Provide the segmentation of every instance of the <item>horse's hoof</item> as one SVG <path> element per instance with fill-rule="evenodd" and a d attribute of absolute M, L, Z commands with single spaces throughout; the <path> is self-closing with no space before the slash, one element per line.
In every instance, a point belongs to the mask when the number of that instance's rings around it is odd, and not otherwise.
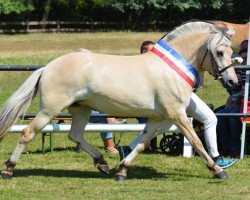
<path fill-rule="evenodd" d="M 102 173 L 109 174 L 109 166 L 107 165 L 98 165 L 98 170 L 102 172 Z"/>
<path fill-rule="evenodd" d="M 119 181 L 124 181 L 128 178 L 126 176 L 120 175 L 116 175 L 116 180 Z"/>
<path fill-rule="evenodd" d="M 1 173 L 2 178 L 5 179 L 12 179 L 12 175 L 3 171 Z"/>
<path fill-rule="evenodd" d="M 220 179 L 227 179 L 228 177 L 227 173 L 226 173 L 224 170 L 216 174 L 214 174 L 214 177 Z"/>

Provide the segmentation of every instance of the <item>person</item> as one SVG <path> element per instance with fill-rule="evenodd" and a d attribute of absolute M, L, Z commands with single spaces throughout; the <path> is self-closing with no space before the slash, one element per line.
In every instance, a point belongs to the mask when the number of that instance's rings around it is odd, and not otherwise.
<path fill-rule="evenodd" d="M 217 119 L 214 113 L 194 92 L 192 92 L 190 102 L 187 108 L 187 114 L 189 115 L 198 121 L 204 124 L 204 133 L 205 141 L 208 151 L 208 152 L 211 157 L 216 163 L 219 167 L 226 168 L 232 165 L 236 162 L 236 159 L 231 158 L 227 159 L 220 155 L 218 151 L 217 142 L 216 127 L 217 123 Z M 125 158 L 136 146 L 139 142 L 142 135 L 142 133 L 141 133 L 127 146 L 119 146 L 118 149 L 120 157 L 121 160 Z"/>
<path fill-rule="evenodd" d="M 114 146 L 113 137 L 113 133 L 111 132 L 100 132 L 101 137 L 103 141 L 105 152 L 106 152 L 112 155 L 115 155 L 119 153 L 117 149 Z M 107 118 L 98 117 L 94 118 L 90 118 L 89 122 L 92 123 L 105 123 L 103 124 L 112 123 L 116 123 L 116 118 Z M 100 112 L 96 111 L 92 111 L 92 114 L 97 114 Z"/>
<path fill-rule="evenodd" d="M 241 143 L 240 139 L 241 127 L 241 123 L 238 117 L 222 117 L 218 116 L 218 122 L 217 127 L 219 146 L 219 150 L 222 155 L 226 156 L 235 157 L 239 157 L 240 153 Z M 239 113 L 240 109 L 241 101 L 244 95 L 245 74 L 245 70 L 242 70 L 236 69 L 236 73 L 238 77 L 239 82 L 237 87 L 233 89 L 229 90 L 227 90 L 229 94 L 229 96 L 225 105 L 224 108 L 218 110 L 216 113 Z M 242 64 L 245 65 L 247 61 L 247 56 L 248 40 L 245 40 L 241 42 L 240 46 L 239 55 L 243 60 Z"/>
<path fill-rule="evenodd" d="M 151 49 L 155 44 L 154 42 L 150 41 L 144 41 L 141 45 L 140 49 L 140 53 L 143 54 L 149 52 Z"/>

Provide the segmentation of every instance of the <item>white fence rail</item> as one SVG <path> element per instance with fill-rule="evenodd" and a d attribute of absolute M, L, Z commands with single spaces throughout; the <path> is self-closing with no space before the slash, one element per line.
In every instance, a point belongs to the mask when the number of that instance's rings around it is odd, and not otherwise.
<path fill-rule="evenodd" d="M 92 124 L 88 123 L 85 129 L 85 132 L 109 132 L 107 131 L 116 132 L 140 132 L 144 129 L 145 125 L 146 124 Z M 46 133 L 68 133 L 71 127 L 71 124 L 48 124 L 39 132 Z M 184 136 L 183 151 L 183 156 L 186 157 L 192 157 L 193 155 L 193 150 L 192 146 Z M 26 124 L 15 124 L 17 125 L 13 125 L 9 132 L 14 133 L 19 133 L 28 125 Z M 169 133 L 173 132 L 176 133 L 180 133 L 179 129 L 174 125 L 172 125 L 170 129 L 165 129 L 163 125 L 163 128 L 159 130 L 159 133 Z M 42 148 L 44 153 L 44 143 Z"/>
<path fill-rule="evenodd" d="M 141 132 L 145 126 L 145 124 L 87 124 L 86 129 L 85 127 L 85 132 L 132 132 Z M 40 132 L 44 133 L 53 132 L 69 132 L 70 128 L 71 128 L 71 124 L 47 124 Z M 17 125 L 13 125 L 9 132 L 15 133 L 19 133 L 28 125 L 26 124 L 15 124 Z M 168 130 L 160 129 L 159 131 L 160 133 L 171 132 L 180 132 L 176 126 L 174 125 Z"/>

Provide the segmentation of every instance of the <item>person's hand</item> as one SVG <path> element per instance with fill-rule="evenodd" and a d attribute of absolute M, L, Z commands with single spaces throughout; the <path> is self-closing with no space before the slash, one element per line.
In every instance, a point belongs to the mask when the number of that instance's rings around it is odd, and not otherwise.
<path fill-rule="evenodd" d="M 231 59 L 233 65 L 234 63 L 234 65 L 241 64 L 243 62 L 243 58 L 241 57 L 236 57 Z"/>

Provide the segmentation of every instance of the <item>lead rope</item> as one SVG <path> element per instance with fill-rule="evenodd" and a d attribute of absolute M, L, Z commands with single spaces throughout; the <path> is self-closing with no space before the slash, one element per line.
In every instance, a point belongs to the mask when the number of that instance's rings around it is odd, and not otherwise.
<path fill-rule="evenodd" d="M 120 134 L 120 136 L 117 142 L 116 141 L 116 134 L 114 134 L 114 143 L 115 147 L 118 147 L 121 141 L 121 139 L 123 135 L 124 132 L 120 132 L 119 136 Z M 127 124 L 127 122 L 125 121 L 123 121 L 122 124 Z"/>
<path fill-rule="evenodd" d="M 116 134 L 114 134 L 114 143 L 115 147 L 118 147 L 120 143 L 121 139 L 123 135 L 123 132 L 120 132 L 120 136 L 118 141 L 116 143 Z"/>

